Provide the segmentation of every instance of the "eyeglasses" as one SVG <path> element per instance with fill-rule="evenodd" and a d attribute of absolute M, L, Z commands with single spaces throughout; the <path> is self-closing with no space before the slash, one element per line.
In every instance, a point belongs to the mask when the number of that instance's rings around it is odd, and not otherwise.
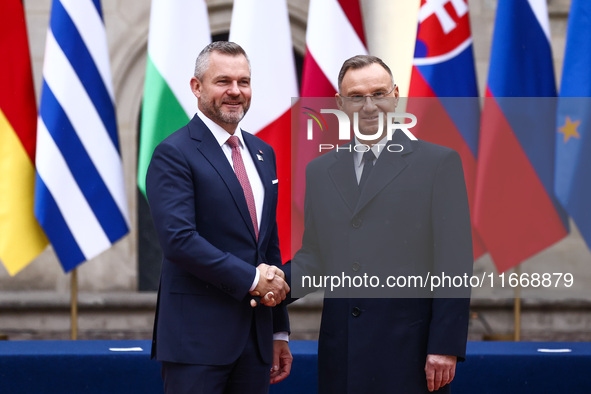
<path fill-rule="evenodd" d="M 391 90 L 387 92 L 379 91 L 372 94 L 366 95 L 358 95 L 347 97 L 349 96 L 340 96 L 348 101 L 355 104 L 360 104 L 365 103 L 366 99 L 369 98 L 375 103 L 377 103 L 387 98 L 392 98 L 387 95 L 391 94 L 396 87 L 396 84 Z"/>

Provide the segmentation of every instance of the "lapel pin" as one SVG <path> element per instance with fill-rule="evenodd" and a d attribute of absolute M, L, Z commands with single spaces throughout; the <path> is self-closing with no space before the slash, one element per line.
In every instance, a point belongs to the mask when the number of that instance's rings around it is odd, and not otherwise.
<path fill-rule="evenodd" d="M 259 153 L 257 155 L 258 160 L 260 161 L 264 161 L 263 158 L 263 154 L 262 150 L 259 150 Z"/>

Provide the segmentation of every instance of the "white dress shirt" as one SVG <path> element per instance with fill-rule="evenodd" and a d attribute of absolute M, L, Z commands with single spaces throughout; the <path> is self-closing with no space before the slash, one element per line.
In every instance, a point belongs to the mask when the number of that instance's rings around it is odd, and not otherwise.
<path fill-rule="evenodd" d="M 239 124 L 233 135 L 237 137 L 240 142 L 239 146 L 242 158 L 253 194 L 255 203 L 257 220 L 258 225 L 260 230 L 265 192 L 264 187 L 252 157 L 244 142 L 240 126 Z M 233 169 L 232 150 L 226 142 L 231 136 L 227 131 L 199 111 L 198 114 L 200 118 L 210 130 L 220 146 Z"/>

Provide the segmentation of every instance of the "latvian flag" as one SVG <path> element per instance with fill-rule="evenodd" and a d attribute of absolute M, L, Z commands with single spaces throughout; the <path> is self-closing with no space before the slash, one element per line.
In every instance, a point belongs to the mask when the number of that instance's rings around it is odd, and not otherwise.
<path fill-rule="evenodd" d="M 306 38 L 306 52 L 303 69 L 301 95 L 304 101 L 306 97 L 333 97 L 337 91 L 338 74 L 344 61 L 353 56 L 367 54 L 361 9 L 359 0 L 310 0 Z M 312 141 L 306 141 L 306 134 L 300 133 L 295 136 L 292 151 L 293 184 L 292 195 L 292 252 L 296 252 L 300 248 L 303 231 L 303 218 L 305 179 L 305 165 L 319 153 L 303 147 L 318 145 L 317 134 Z"/>

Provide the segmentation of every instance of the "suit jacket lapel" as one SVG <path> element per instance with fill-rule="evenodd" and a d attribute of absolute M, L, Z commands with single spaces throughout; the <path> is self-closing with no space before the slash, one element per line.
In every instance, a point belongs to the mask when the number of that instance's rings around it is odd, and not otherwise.
<path fill-rule="evenodd" d="M 343 146 L 344 149 L 342 149 L 336 152 L 336 157 L 337 159 L 334 164 L 329 167 L 329 175 L 333 182 L 337 190 L 349 208 L 351 212 L 353 212 L 357 204 L 359 197 L 359 189 L 355 173 L 353 153 L 348 151 L 348 147 L 352 145 L 350 143 Z"/>
<path fill-rule="evenodd" d="M 386 144 L 379 156 L 374 165 L 374 167 L 360 195 L 353 213 L 356 214 L 366 206 L 382 189 L 396 178 L 406 167 L 407 163 L 403 157 L 413 152 L 411 141 L 401 132 L 399 131 L 394 133 L 392 140 Z M 392 151 L 391 153 L 387 148 L 393 144 L 399 144 L 404 148 L 399 152 Z M 399 150 L 399 146 L 393 146 L 392 150 Z"/>
<path fill-rule="evenodd" d="M 218 173 L 228 188 L 233 199 L 238 208 L 241 215 L 253 238 L 255 238 L 254 229 L 242 187 L 235 174 L 233 169 L 214 136 L 196 114 L 189 124 L 189 131 L 192 139 L 196 141 L 196 147 L 201 153 L 212 165 Z"/>

